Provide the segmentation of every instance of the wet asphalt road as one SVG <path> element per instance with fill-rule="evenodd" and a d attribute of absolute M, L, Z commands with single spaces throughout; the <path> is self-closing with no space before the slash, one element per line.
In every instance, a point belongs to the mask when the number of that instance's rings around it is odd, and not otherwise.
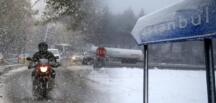
<path fill-rule="evenodd" d="M 118 70 L 112 70 L 106 69 L 98 71 L 93 71 L 90 66 L 81 67 L 77 66 L 78 67 L 70 67 L 69 69 L 61 68 L 56 69 L 56 85 L 54 89 L 50 93 L 50 99 L 38 101 L 33 99 L 32 92 L 31 70 L 24 69 L 22 70 L 10 73 L 5 80 L 5 90 L 4 103 L 133 103 L 138 103 L 137 100 L 141 103 L 142 99 L 142 90 L 139 90 L 143 85 L 137 86 L 132 86 L 137 83 L 137 79 L 135 82 L 136 77 L 134 78 L 129 74 L 124 74 L 124 71 Z M 142 79 L 138 79 L 138 83 L 142 84 Z M 128 80 L 133 82 L 129 84 L 127 78 L 131 78 Z M 134 98 L 127 100 L 126 102 L 125 98 Z M 139 88 L 138 90 L 134 89 Z M 140 91 L 138 94 L 137 91 Z"/>

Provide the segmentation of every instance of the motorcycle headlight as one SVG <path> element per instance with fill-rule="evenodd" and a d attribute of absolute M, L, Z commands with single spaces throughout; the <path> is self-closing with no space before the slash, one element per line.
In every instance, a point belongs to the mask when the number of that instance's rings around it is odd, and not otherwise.
<path fill-rule="evenodd" d="M 45 67 L 40 67 L 40 71 L 43 72 L 47 72 L 48 68 L 47 66 L 43 66 Z"/>

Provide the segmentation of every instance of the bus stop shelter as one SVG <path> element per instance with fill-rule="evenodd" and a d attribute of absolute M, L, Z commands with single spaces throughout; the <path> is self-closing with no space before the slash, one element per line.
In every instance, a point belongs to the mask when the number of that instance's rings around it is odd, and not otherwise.
<path fill-rule="evenodd" d="M 137 22 L 133 30 L 132 31 L 132 35 L 135 39 L 138 45 L 143 45 L 144 47 L 143 54 L 144 52 L 144 70 L 143 99 L 143 103 L 148 103 L 148 71 L 149 73 L 148 64 L 148 46 L 151 45 L 160 43 L 185 41 L 190 40 L 202 40 L 204 45 L 205 53 L 206 76 L 207 86 L 207 93 L 208 103 L 216 103 L 215 80 L 214 64 L 213 51 L 212 41 L 216 36 L 216 0 L 183 0 L 175 4 L 145 16 L 140 18 Z"/>

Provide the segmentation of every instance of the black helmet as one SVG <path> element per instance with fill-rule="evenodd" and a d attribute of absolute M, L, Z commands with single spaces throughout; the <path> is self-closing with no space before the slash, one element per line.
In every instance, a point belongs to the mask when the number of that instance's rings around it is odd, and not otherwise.
<path fill-rule="evenodd" d="M 38 48 L 40 52 L 44 52 L 48 51 L 48 44 L 45 42 L 41 42 L 40 44 L 39 42 Z"/>

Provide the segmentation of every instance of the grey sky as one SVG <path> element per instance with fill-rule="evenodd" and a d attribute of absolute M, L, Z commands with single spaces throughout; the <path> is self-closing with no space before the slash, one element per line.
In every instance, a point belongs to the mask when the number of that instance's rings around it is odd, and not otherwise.
<path fill-rule="evenodd" d="M 116 13 L 120 13 L 129 8 L 132 8 L 135 12 L 137 15 L 142 8 L 143 8 L 146 13 L 149 13 L 154 11 L 165 7 L 178 1 L 181 1 L 179 0 L 104 0 L 105 2 L 108 6 L 112 12 Z M 37 3 L 34 8 L 40 10 L 40 14 L 38 15 L 41 15 L 44 9 L 45 5 L 45 0 L 39 0 L 41 1 Z M 32 0 L 30 1 L 34 2 L 37 0 Z"/>
<path fill-rule="evenodd" d="M 141 9 L 142 7 L 146 13 L 148 13 L 152 12 L 161 8 L 163 8 L 178 1 L 181 1 L 179 0 L 106 0 L 107 5 L 110 7 L 111 11 L 113 11 L 115 13 L 120 13 L 126 9 L 131 8 L 136 12 L 134 13 L 138 13 Z"/>

